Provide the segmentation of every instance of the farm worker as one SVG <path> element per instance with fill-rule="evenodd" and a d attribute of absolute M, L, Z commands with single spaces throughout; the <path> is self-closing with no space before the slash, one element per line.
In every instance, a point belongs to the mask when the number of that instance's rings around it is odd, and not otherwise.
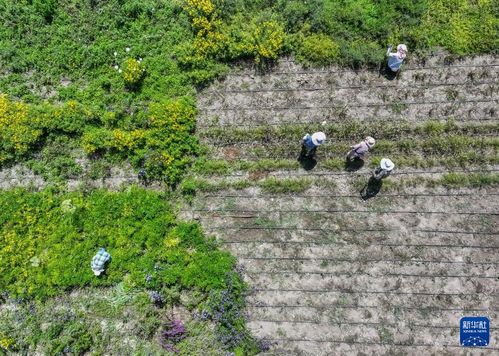
<path fill-rule="evenodd" d="M 388 66 L 392 72 L 398 72 L 407 54 L 407 46 L 404 44 L 399 44 L 397 47 L 397 52 L 395 53 L 391 53 L 392 47 L 390 44 L 386 53 L 386 56 L 388 56 Z"/>
<path fill-rule="evenodd" d="M 95 276 L 99 276 L 103 271 L 104 273 L 105 265 L 108 261 L 109 261 L 111 257 L 109 253 L 103 248 L 100 248 L 96 255 L 92 258 L 91 264 L 91 268 L 94 273 Z"/>
<path fill-rule="evenodd" d="M 146 182 L 147 180 L 147 174 L 145 169 L 143 168 L 141 168 L 138 173 L 138 177 L 139 181 Z"/>
<path fill-rule="evenodd" d="M 313 135 L 307 134 L 305 135 L 302 140 L 302 156 L 312 157 L 315 154 L 317 147 L 324 143 L 326 139 L 326 135 L 322 132 L 316 132 L 312 134 Z"/>
<path fill-rule="evenodd" d="M 393 162 L 390 159 L 386 158 L 382 158 L 380 162 L 380 166 L 374 170 L 372 177 L 377 181 L 381 181 L 382 178 L 388 177 L 395 166 Z"/>
<path fill-rule="evenodd" d="M 353 149 L 347 154 L 347 160 L 349 160 L 357 158 L 364 160 L 365 157 L 369 150 L 370 149 L 375 146 L 375 140 L 372 136 L 367 136 L 363 141 L 356 145 L 350 147 Z"/>

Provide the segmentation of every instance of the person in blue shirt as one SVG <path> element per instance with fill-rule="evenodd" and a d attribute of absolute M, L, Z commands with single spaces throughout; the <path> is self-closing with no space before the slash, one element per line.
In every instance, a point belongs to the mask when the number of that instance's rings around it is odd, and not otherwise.
<path fill-rule="evenodd" d="M 388 64 L 387 62 L 388 67 L 391 71 L 395 73 L 399 71 L 401 66 L 405 59 L 407 54 L 407 46 L 404 44 L 400 44 L 397 46 L 397 50 L 396 54 L 391 52 L 393 46 L 389 45 L 386 55 L 388 58 Z"/>
<path fill-rule="evenodd" d="M 314 156 L 316 152 L 317 147 L 324 143 L 326 139 L 326 135 L 322 132 L 316 132 L 312 134 L 313 135 L 307 134 L 305 135 L 302 140 L 302 151 L 300 155 L 300 157 L 305 157 L 310 158 Z"/>

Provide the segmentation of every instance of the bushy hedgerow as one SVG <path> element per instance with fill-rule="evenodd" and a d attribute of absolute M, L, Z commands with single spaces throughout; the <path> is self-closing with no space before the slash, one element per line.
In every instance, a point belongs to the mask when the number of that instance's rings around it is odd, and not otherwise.
<path fill-rule="evenodd" d="M 132 189 L 128 192 L 118 193 L 96 191 L 86 196 L 81 193 L 56 194 L 49 191 L 30 193 L 24 190 L 6 191 L 0 194 L 0 247 L 0 291 L 6 291 L 13 296 L 26 296 L 43 298 L 58 294 L 67 289 L 89 285 L 112 285 L 126 279 L 128 284 L 138 287 L 160 290 L 170 286 L 207 292 L 224 288 L 226 275 L 232 270 L 235 260 L 229 253 L 220 251 L 213 239 L 205 236 L 198 225 L 191 223 L 178 223 L 163 195 L 139 189 Z M 96 278 L 90 268 L 90 262 L 99 247 L 105 247 L 113 257 L 104 276 Z"/>
<path fill-rule="evenodd" d="M 276 8 L 285 22 L 289 32 L 298 33 L 310 27 L 311 31 L 304 41 L 318 33 L 329 36 L 335 43 L 340 43 L 342 48 L 340 56 L 336 56 L 333 51 L 329 61 L 351 65 L 374 64 L 379 62 L 388 43 L 406 43 L 409 47 L 410 52 L 422 52 L 435 47 L 443 47 L 452 52 L 460 55 L 493 52 L 497 51 L 499 45 L 497 8 L 492 1 L 453 0 L 383 1 L 365 0 L 311 0 L 306 2 L 292 1 L 277 1 Z M 296 42 L 291 50 L 306 62 L 324 64 L 326 57 L 314 58 L 314 52 L 308 52 L 311 56 L 306 56 L 300 42 Z"/>
<path fill-rule="evenodd" d="M 82 140 L 84 149 L 87 154 L 104 153 L 117 154 L 129 159 L 137 168 L 143 167 L 149 179 L 159 179 L 173 185 L 179 182 L 185 170 L 200 150 L 197 138 L 193 135 L 195 124 L 196 111 L 193 101 L 188 98 L 181 98 L 177 100 L 167 100 L 161 103 L 151 103 L 147 111 L 148 113 L 143 123 L 133 130 L 115 129 L 92 127 L 83 134 Z"/>

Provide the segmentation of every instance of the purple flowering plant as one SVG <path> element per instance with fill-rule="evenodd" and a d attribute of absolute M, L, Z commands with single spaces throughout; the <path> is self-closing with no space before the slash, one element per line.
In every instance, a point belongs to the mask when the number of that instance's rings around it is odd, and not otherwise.
<path fill-rule="evenodd" d="M 174 346 L 183 339 L 187 336 L 186 333 L 185 326 L 181 320 L 174 319 L 166 322 L 163 326 L 160 336 L 160 343 L 163 348 L 171 352 L 179 353 L 179 350 Z"/>

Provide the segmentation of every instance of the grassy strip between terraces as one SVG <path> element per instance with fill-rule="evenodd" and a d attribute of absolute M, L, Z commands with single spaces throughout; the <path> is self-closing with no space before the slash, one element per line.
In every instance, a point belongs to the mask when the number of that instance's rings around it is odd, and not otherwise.
<path fill-rule="evenodd" d="M 336 183 L 323 177 L 281 178 L 272 177 L 261 180 L 248 179 L 226 180 L 226 179 L 214 181 L 200 178 L 188 178 L 184 180 L 180 187 L 183 194 L 188 197 L 192 197 L 198 192 L 213 192 L 230 189 L 239 190 L 250 188 L 260 188 L 262 192 L 268 193 L 283 194 L 301 193 L 313 187 L 317 187 L 334 190 Z M 398 190 L 406 188 L 421 186 L 428 187 L 436 187 L 440 186 L 448 188 L 478 188 L 495 187 L 499 186 L 499 174 L 493 173 L 456 173 L 452 172 L 443 174 L 440 178 L 414 177 L 405 177 L 397 180 L 391 179 L 385 179 L 383 183 L 383 190 Z M 369 176 L 367 173 L 365 178 L 359 178 L 353 181 L 353 185 L 355 189 L 364 187 L 367 182 Z"/>
<path fill-rule="evenodd" d="M 402 137 L 421 137 L 447 135 L 462 135 L 499 134 L 499 123 L 481 123 L 457 124 L 454 120 L 450 119 L 446 121 L 429 120 L 422 124 L 404 121 L 376 121 L 372 122 L 358 121 L 344 122 L 336 124 L 285 125 L 277 126 L 266 126 L 244 129 L 237 127 L 223 128 L 217 127 L 200 130 L 197 135 L 201 138 L 214 140 L 218 143 L 227 144 L 233 144 L 243 142 L 266 142 L 274 140 L 278 141 L 295 140 L 302 137 L 307 132 L 323 131 L 332 142 L 340 140 L 357 140 L 368 135 L 378 138 L 389 139 L 398 139 Z"/>
<path fill-rule="evenodd" d="M 377 140 L 376 144 L 372 151 L 373 153 L 385 155 L 411 155 L 419 153 L 425 155 L 446 155 L 453 156 L 463 154 L 468 155 L 471 149 L 478 151 L 478 153 L 484 153 L 488 150 L 496 151 L 499 147 L 499 138 L 493 137 L 472 137 L 461 135 L 433 137 L 424 139 L 405 138 L 397 141 L 383 140 Z M 278 145 L 261 145 L 241 148 L 241 158 L 288 158 L 299 154 L 300 146 L 298 139 L 296 143 L 290 142 Z M 327 142 L 318 149 L 318 155 L 337 155 L 341 156 L 346 155 L 351 148 L 352 142 Z M 222 149 L 212 149 L 212 151 L 220 151 L 219 156 L 227 153 Z"/>
<path fill-rule="evenodd" d="M 216 333 L 223 347 L 228 350 L 238 349 L 250 353 L 255 353 L 253 342 L 247 331 L 241 310 L 244 306 L 243 292 L 246 288 L 235 268 L 236 259 L 227 252 L 219 250 L 215 240 L 204 235 L 198 224 L 177 221 L 172 209 L 167 202 L 168 196 L 136 188 L 124 192 L 118 193 L 95 191 L 85 195 L 79 192 L 67 193 L 58 193 L 47 190 L 39 193 L 31 193 L 24 190 L 2 191 L 0 195 L 0 279 L 0 294 L 2 299 L 21 301 L 25 298 L 43 300 L 78 287 L 92 286 L 101 287 L 122 284 L 125 291 L 138 291 L 150 296 L 150 302 L 159 306 L 180 304 L 180 292 L 189 292 L 193 297 L 185 306 L 191 310 L 204 311 L 205 319 L 211 319 L 216 325 Z M 64 344 L 71 343 L 74 353 L 90 351 L 100 334 L 92 331 L 99 326 L 86 327 L 80 317 L 60 324 L 51 324 L 54 339 L 64 338 L 56 342 Z M 17 334 L 22 324 L 16 323 L 14 328 L 0 329 L 1 336 L 15 341 L 6 350 L 33 353 L 39 343 L 50 342 L 45 351 L 50 354 L 63 351 L 39 332 L 24 340 L 17 339 L 10 333 Z M 99 247 L 105 247 L 112 257 L 104 275 L 94 277 L 89 263 Z"/>
<path fill-rule="evenodd" d="M 203 160 L 199 159 L 193 167 L 193 172 L 199 175 L 228 175 L 243 171 L 248 171 L 251 173 L 261 173 L 279 170 L 297 170 L 301 168 L 300 163 L 295 159 L 264 159 L 256 161 L 247 161 L 239 160 L 235 161 L 223 160 Z M 397 157 L 396 161 L 397 167 L 408 168 L 421 168 L 444 167 L 449 169 L 461 167 L 466 168 L 472 166 L 482 166 L 499 164 L 499 157 L 496 155 L 484 155 L 470 149 L 470 151 L 450 156 L 427 156 L 423 157 L 413 156 L 407 156 Z M 345 159 L 337 158 L 331 158 L 318 161 L 318 167 L 328 170 L 338 171 L 347 169 Z M 366 165 L 371 168 L 375 168 L 383 157 L 378 155 L 370 157 Z"/>

